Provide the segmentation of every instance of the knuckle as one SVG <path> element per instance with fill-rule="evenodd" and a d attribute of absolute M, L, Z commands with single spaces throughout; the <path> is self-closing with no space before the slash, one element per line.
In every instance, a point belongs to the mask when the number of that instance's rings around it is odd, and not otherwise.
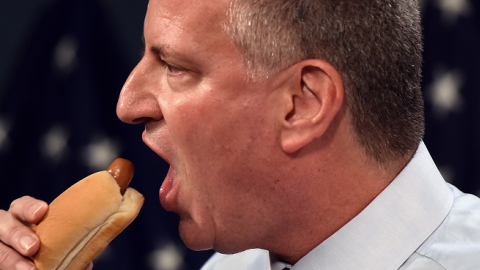
<path fill-rule="evenodd" d="M 6 267 L 13 265 L 13 262 L 16 255 L 15 252 L 11 249 L 3 245 L 1 245 L 0 248 L 0 266 Z"/>
<path fill-rule="evenodd" d="M 13 225 L 9 227 L 5 230 L 5 232 L 6 236 L 11 239 L 15 238 L 14 237 L 19 235 L 22 229 L 19 225 Z"/>
<path fill-rule="evenodd" d="M 15 209 L 16 207 L 23 198 L 22 196 L 22 198 L 18 198 L 11 202 L 10 207 L 9 209 L 12 210 L 10 209 Z"/>
<path fill-rule="evenodd" d="M 8 244 L 11 244 L 16 239 L 20 237 L 20 234 L 23 229 L 24 225 L 17 220 L 11 213 L 1 210 L 0 213 L 0 239 Z"/>
<path fill-rule="evenodd" d="M 21 208 L 22 206 L 25 202 L 30 200 L 33 199 L 32 197 L 28 196 L 24 196 L 19 198 L 18 198 L 13 201 L 12 202 L 10 205 L 10 210 L 17 209 L 17 208 Z"/>
<path fill-rule="evenodd" d="M 5 234 L 6 231 L 12 226 L 13 220 L 12 214 L 6 211 L 2 210 L 0 210 L 0 236 Z"/>
<path fill-rule="evenodd" d="M 0 209 L 0 223 L 4 223 L 2 222 L 11 214 L 6 211 L 2 209 Z"/>

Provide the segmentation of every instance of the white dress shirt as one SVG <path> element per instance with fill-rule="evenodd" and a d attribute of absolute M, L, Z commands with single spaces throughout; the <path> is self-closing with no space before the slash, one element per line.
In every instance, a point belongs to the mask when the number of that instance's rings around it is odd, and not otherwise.
<path fill-rule="evenodd" d="M 480 199 L 472 195 L 465 194 L 444 181 L 428 152 L 423 142 L 421 142 L 413 158 L 388 187 L 381 193 L 357 216 L 297 262 L 291 270 L 360 270 L 364 269 L 371 270 L 480 270 Z M 253 249 L 231 255 L 215 254 L 200 270 L 272 270 L 268 250 Z"/>

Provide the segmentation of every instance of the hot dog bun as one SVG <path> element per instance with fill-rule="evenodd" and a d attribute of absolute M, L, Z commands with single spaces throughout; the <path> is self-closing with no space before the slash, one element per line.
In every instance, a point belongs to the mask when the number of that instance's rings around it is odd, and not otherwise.
<path fill-rule="evenodd" d="M 126 227 L 136 218 L 143 204 L 144 197 L 133 188 L 127 188 L 123 197 L 120 192 L 120 188 L 113 176 L 105 170 L 93 174 L 79 181 L 56 198 L 50 205 L 46 215 L 40 223 L 31 227 L 37 234 L 42 242 L 39 251 L 33 258 L 38 270 L 82 270 Z"/>

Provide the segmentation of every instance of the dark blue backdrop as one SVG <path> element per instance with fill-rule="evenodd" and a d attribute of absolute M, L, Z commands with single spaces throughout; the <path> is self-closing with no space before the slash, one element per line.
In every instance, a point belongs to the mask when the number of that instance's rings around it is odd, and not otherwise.
<path fill-rule="evenodd" d="M 127 53 L 122 44 L 122 30 L 127 31 L 129 18 L 124 18 L 123 29 L 113 25 L 105 14 L 105 6 L 94 0 L 63 0 L 50 2 L 46 9 L 39 14 L 22 45 L 17 50 L 20 56 L 10 63 L 5 84 L 0 86 L 0 166 L 1 170 L 0 207 L 6 209 L 12 200 L 26 194 L 49 201 L 76 181 L 91 173 L 105 168 L 117 156 L 128 158 L 136 164 L 136 173 L 131 185 L 145 195 L 147 201 L 136 221 L 119 237 L 109 247 L 95 262 L 95 269 L 153 269 L 157 270 L 198 269 L 212 252 L 190 252 L 178 237 L 177 216 L 162 209 L 158 201 L 158 190 L 168 168 L 167 164 L 146 147 L 141 140 L 142 126 L 132 126 L 120 122 L 114 113 L 119 91 L 138 57 Z M 480 145 L 480 112 L 477 77 L 480 73 L 480 16 L 476 16 L 480 9 L 478 1 L 459 0 L 453 5 L 451 1 L 433 0 L 425 3 L 422 11 L 425 37 L 424 91 L 427 125 L 425 141 L 445 177 L 466 192 L 477 193 L 480 189 L 479 173 Z M 136 30 L 139 56 L 140 51 L 141 23 Z"/>
<path fill-rule="evenodd" d="M 16 60 L 1 94 L 0 105 L 0 167 L 2 171 L 0 194 L 0 207 L 6 209 L 13 199 L 27 194 L 49 202 L 70 185 L 91 173 L 103 169 L 118 156 L 130 159 L 137 167 L 131 186 L 139 190 L 147 199 L 137 219 L 109 247 L 95 262 L 95 269 L 198 269 L 212 252 L 194 252 L 187 249 L 178 236 L 178 219 L 176 214 L 166 212 L 161 208 L 158 197 L 158 191 L 169 166 L 142 143 L 141 136 L 144 127 L 124 124 L 116 117 L 115 108 L 119 92 L 132 67 L 118 45 L 119 39 L 106 17 L 104 7 L 93 0 L 56 0 L 38 17 L 22 49 L 21 57 Z M 142 30 L 140 25 L 137 38 L 140 42 Z M 140 59 L 140 48 L 136 57 Z"/>

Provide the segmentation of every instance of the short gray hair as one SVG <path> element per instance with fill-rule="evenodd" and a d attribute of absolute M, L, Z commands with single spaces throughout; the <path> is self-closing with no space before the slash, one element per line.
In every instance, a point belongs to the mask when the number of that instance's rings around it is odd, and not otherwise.
<path fill-rule="evenodd" d="M 231 0 L 228 18 L 227 31 L 243 55 L 249 76 L 253 78 L 269 76 L 294 63 L 308 59 L 322 59 L 333 65 L 339 72 L 344 82 L 346 103 L 352 119 L 352 124 L 358 140 L 370 157 L 382 164 L 405 158 L 407 154 L 415 150 L 423 135 L 424 129 L 423 102 L 420 87 L 422 55 L 422 40 L 419 9 L 416 0 Z"/>

